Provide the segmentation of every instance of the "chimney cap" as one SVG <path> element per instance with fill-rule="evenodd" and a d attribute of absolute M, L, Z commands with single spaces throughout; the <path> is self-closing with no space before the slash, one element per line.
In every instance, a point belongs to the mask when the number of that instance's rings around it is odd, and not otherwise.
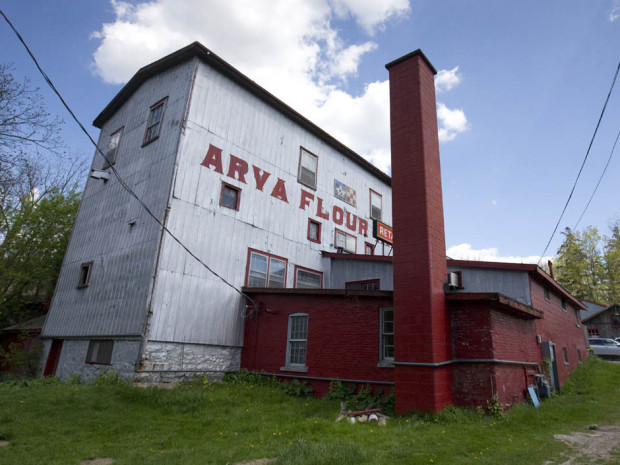
<path fill-rule="evenodd" d="M 420 49 L 418 49 L 397 59 L 385 65 L 386 69 L 390 70 L 394 66 L 400 63 L 409 59 L 417 56 L 421 57 L 434 74 L 436 75 L 437 71 L 429 60 Z"/>

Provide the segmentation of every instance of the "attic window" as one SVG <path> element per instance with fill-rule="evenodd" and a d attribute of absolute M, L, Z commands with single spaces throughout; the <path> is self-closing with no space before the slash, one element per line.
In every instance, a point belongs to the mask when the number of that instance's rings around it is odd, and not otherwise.
<path fill-rule="evenodd" d="M 142 146 L 146 145 L 155 140 L 159 137 L 161 129 L 161 125 L 163 118 L 164 110 L 164 106 L 166 102 L 167 98 L 166 97 L 151 107 L 148 120 L 143 143 Z"/>
<path fill-rule="evenodd" d="M 545 286 L 544 289 L 544 296 L 545 300 L 550 301 L 550 294 L 548 286 Z"/>
<path fill-rule="evenodd" d="M 378 193 L 370 189 L 370 218 L 380 221 L 382 220 L 382 196 Z"/>
<path fill-rule="evenodd" d="M 562 298 L 561 303 L 563 311 L 567 312 L 567 306 L 566 299 Z"/>
<path fill-rule="evenodd" d="M 120 128 L 111 135 L 108 143 L 108 147 L 105 155 L 106 155 L 107 160 L 104 160 L 104 164 L 102 169 L 106 169 L 111 166 L 115 164 L 121 137 L 124 128 Z"/>
<path fill-rule="evenodd" d="M 317 177 L 318 157 L 300 146 L 300 157 L 298 175 L 298 181 L 302 184 L 313 189 L 316 189 L 317 183 Z"/>
<path fill-rule="evenodd" d="M 89 286 L 93 262 L 81 263 L 80 270 L 79 279 L 77 287 L 80 288 L 84 288 Z"/>

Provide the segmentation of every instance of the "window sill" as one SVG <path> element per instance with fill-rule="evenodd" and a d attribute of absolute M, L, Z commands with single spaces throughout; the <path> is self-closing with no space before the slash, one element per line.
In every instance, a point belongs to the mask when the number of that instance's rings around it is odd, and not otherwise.
<path fill-rule="evenodd" d="M 377 367 L 380 368 L 394 368 L 394 364 L 393 360 L 382 360 L 377 363 Z"/>
<path fill-rule="evenodd" d="M 280 371 L 301 372 L 308 372 L 308 367 L 304 366 L 284 366 L 280 368 Z"/>

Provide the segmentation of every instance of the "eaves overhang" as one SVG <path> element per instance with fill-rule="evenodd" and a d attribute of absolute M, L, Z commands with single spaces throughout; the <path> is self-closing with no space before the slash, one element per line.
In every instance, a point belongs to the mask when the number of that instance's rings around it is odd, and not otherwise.
<path fill-rule="evenodd" d="M 469 302 L 482 303 L 488 305 L 492 308 L 501 312 L 525 319 L 540 319 L 544 317 L 544 312 L 498 293 L 469 293 L 455 292 L 453 293 L 446 293 L 446 300 L 449 302 Z M 453 310 L 458 310 L 458 304 L 450 307 Z"/>
<path fill-rule="evenodd" d="M 95 119 L 92 124 L 100 130 L 105 123 L 130 97 L 145 81 L 179 64 L 183 63 L 196 57 L 216 70 L 240 86 L 265 103 L 286 116 L 300 126 L 372 174 L 385 184 L 391 187 L 391 177 L 376 167 L 354 151 L 343 144 L 280 100 L 198 42 L 195 42 L 140 69 L 127 83 Z"/>

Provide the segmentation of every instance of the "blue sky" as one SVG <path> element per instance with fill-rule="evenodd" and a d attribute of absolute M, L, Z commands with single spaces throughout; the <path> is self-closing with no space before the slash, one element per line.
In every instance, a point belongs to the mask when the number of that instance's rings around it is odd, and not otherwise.
<path fill-rule="evenodd" d="M 389 147 L 386 63 L 420 47 L 439 71 L 437 82 L 447 248 L 451 257 L 527 261 L 542 252 L 558 219 L 584 157 L 620 59 L 620 0 L 573 1 L 429 0 L 234 0 L 229 2 L 198 0 L 156 0 L 151 2 L 24 0 L 0 3 L 0 7 L 23 36 L 74 111 L 87 127 L 139 67 L 197 40 L 382 169 L 389 170 Z M 614 90 L 576 191 L 546 255 L 553 255 L 562 241 L 561 231 L 576 224 L 607 161 L 620 126 L 620 82 Z M 94 150 L 49 91 L 9 27 L 0 22 L 0 61 L 13 63 L 16 77 L 28 76 L 46 98 L 49 110 L 65 118 L 64 137 L 73 150 L 90 160 Z M 579 226 L 594 225 L 607 234 L 609 222 L 620 218 L 620 154 L 616 153 L 598 190 Z"/>

